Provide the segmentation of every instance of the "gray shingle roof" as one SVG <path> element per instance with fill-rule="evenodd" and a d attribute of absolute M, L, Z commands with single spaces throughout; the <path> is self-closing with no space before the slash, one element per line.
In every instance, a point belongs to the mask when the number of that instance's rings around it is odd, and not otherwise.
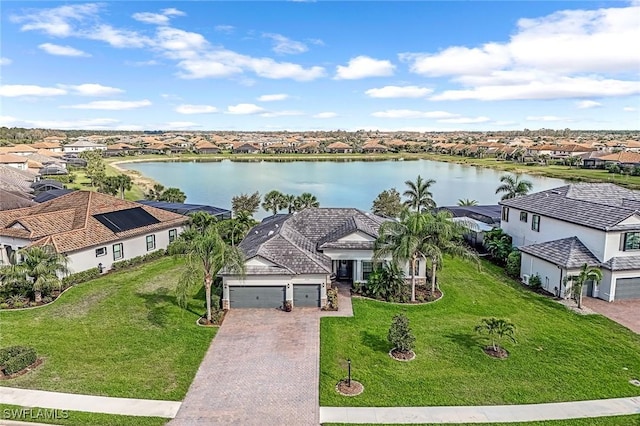
<path fill-rule="evenodd" d="M 264 221 L 250 230 L 247 236 L 238 246 L 248 259 L 259 256 L 278 266 L 272 267 L 247 267 L 247 273 L 258 274 L 290 273 L 295 274 L 330 274 L 332 271 L 330 258 L 321 252 L 321 248 L 332 248 L 355 249 L 372 248 L 372 242 L 340 242 L 336 240 L 353 232 L 361 231 L 373 237 L 377 235 L 379 225 L 386 219 L 352 208 L 310 208 L 291 215 L 280 215 Z"/>
<path fill-rule="evenodd" d="M 500 204 L 506 206 L 553 218 L 564 221 L 602 230 L 613 230 L 616 225 L 636 213 L 636 209 L 640 204 L 640 191 L 631 190 L 607 183 L 578 183 L 501 201 Z"/>
<path fill-rule="evenodd" d="M 635 270 L 640 269 L 640 256 L 631 256 L 629 257 L 614 257 L 610 259 L 606 262 L 602 264 L 602 267 L 613 271 L 624 270 Z"/>
<path fill-rule="evenodd" d="M 542 243 L 519 247 L 520 251 L 537 257 L 563 267 L 568 268 L 577 268 L 582 266 L 586 263 L 590 266 L 596 266 L 600 265 L 600 261 L 593 254 L 577 237 L 571 237 L 569 238 L 561 239 Z"/>

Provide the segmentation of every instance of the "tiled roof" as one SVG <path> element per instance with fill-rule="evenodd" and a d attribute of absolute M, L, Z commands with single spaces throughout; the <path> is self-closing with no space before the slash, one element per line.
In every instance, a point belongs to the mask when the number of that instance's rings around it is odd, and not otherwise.
<path fill-rule="evenodd" d="M 614 257 L 610 259 L 606 262 L 602 264 L 602 267 L 613 271 L 624 270 L 635 270 L 640 269 L 640 256 L 631 256 L 629 257 Z"/>
<path fill-rule="evenodd" d="M 582 266 L 586 263 L 590 266 L 596 266 L 600 264 L 599 260 L 590 251 L 576 236 L 568 238 L 557 240 L 526 246 L 519 247 L 520 251 L 537 257 L 566 268 L 578 268 Z"/>
<path fill-rule="evenodd" d="M 619 152 L 599 157 L 601 160 L 608 161 L 612 161 L 622 163 L 640 163 L 640 153 L 624 151 Z"/>
<path fill-rule="evenodd" d="M 251 229 L 239 246 L 247 259 L 261 257 L 277 265 L 269 267 L 247 267 L 247 273 L 256 274 L 290 273 L 295 274 L 331 274 L 331 259 L 318 250 L 323 243 L 327 249 L 332 244 L 337 244 L 336 248 L 371 249 L 373 243 L 364 241 L 342 242 L 335 241 L 353 232 L 360 231 L 376 237 L 379 226 L 385 219 L 351 208 L 309 208 L 291 215 L 279 215 L 268 219 Z"/>
<path fill-rule="evenodd" d="M 19 209 L 0 212 L 0 235 L 17 237 L 32 240 L 34 245 L 52 244 L 61 253 L 73 252 L 81 249 L 111 242 L 184 224 L 189 219 L 184 216 L 99 193 L 87 191 L 75 191 L 35 206 Z M 121 232 L 113 232 L 92 216 L 97 214 L 129 209 L 139 206 L 161 222 Z"/>
<path fill-rule="evenodd" d="M 630 190 L 610 183 L 578 183 L 543 191 L 529 195 L 503 200 L 499 204 L 521 210 L 592 228 L 603 230 L 610 230 L 621 222 L 636 213 L 636 202 L 640 201 L 640 191 Z"/>
<path fill-rule="evenodd" d="M 0 188 L 0 211 L 22 208 L 34 205 L 37 203 L 28 198 L 24 193 L 16 191 L 9 191 Z"/>
<path fill-rule="evenodd" d="M 25 163 L 28 161 L 26 157 L 9 153 L 4 154 L 0 153 L 0 164 L 10 164 Z"/>
<path fill-rule="evenodd" d="M 349 145 L 343 142 L 334 142 L 325 147 L 327 148 L 325 149 L 351 149 L 353 148 Z"/>

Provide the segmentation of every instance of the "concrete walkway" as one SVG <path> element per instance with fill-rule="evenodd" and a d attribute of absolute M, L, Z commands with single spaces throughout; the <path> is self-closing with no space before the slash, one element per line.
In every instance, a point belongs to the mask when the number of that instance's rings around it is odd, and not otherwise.
<path fill-rule="evenodd" d="M 338 311 L 321 311 L 321 316 L 323 317 L 327 316 L 330 317 L 353 317 L 353 313 L 351 293 L 351 285 L 344 283 L 337 283 L 332 285 L 336 286 L 338 290 Z"/>
<path fill-rule="evenodd" d="M 640 397 L 554 403 L 522 405 L 484 406 L 417 407 L 389 407 L 385 408 L 349 407 L 320 407 L 320 423 L 385 424 L 466 423 L 521 422 L 557 420 L 640 414 Z"/>
<path fill-rule="evenodd" d="M 4 387 L 0 387 L 0 403 L 28 407 L 48 408 L 53 409 L 122 415 L 174 418 L 182 403 L 175 401 L 150 400 L 108 397 L 54 392 Z"/>
<path fill-rule="evenodd" d="M 294 308 L 293 312 L 284 312 L 273 309 L 242 309 L 230 310 L 205 356 L 177 415 L 169 424 L 175 426 L 214 425 L 258 425 L 263 426 L 288 424 L 297 426 L 318 425 L 319 341 L 319 310 L 315 308 Z"/>

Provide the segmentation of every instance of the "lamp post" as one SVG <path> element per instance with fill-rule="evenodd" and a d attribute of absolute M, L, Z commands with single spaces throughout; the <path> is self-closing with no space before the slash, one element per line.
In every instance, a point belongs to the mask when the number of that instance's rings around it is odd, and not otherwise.
<path fill-rule="evenodd" d="M 351 360 L 349 359 L 347 360 L 348 364 L 348 377 L 347 386 L 350 387 L 351 385 Z"/>

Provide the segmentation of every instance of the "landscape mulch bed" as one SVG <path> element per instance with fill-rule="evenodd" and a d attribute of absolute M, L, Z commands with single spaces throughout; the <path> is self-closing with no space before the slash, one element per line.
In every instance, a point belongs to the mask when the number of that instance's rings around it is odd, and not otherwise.
<path fill-rule="evenodd" d="M 7 380 L 24 375 L 40 366 L 44 361 L 42 358 L 38 358 L 34 363 L 15 373 L 8 375 L 4 374 L 4 370 L 0 370 L 0 380 Z"/>
<path fill-rule="evenodd" d="M 414 359 L 415 359 L 416 355 L 413 351 L 407 351 L 409 352 L 401 351 L 400 351 L 394 348 L 389 353 L 390 356 L 394 359 L 400 361 L 410 361 Z"/>
<path fill-rule="evenodd" d="M 199 325 L 204 326 L 210 326 L 208 327 L 218 326 L 222 325 L 223 322 L 227 312 L 225 309 L 222 314 L 218 318 L 214 318 L 210 323 L 206 318 L 206 314 L 199 318 L 198 323 Z"/>
<path fill-rule="evenodd" d="M 362 393 L 364 389 L 363 385 L 359 381 L 351 380 L 350 387 L 346 378 L 340 382 L 336 386 L 336 391 L 344 396 L 356 396 Z"/>
<path fill-rule="evenodd" d="M 483 348 L 484 353 L 494 358 L 501 359 L 505 359 L 509 356 L 509 352 L 503 348 L 499 347 L 496 351 L 492 346 L 488 346 L 488 347 Z"/>

